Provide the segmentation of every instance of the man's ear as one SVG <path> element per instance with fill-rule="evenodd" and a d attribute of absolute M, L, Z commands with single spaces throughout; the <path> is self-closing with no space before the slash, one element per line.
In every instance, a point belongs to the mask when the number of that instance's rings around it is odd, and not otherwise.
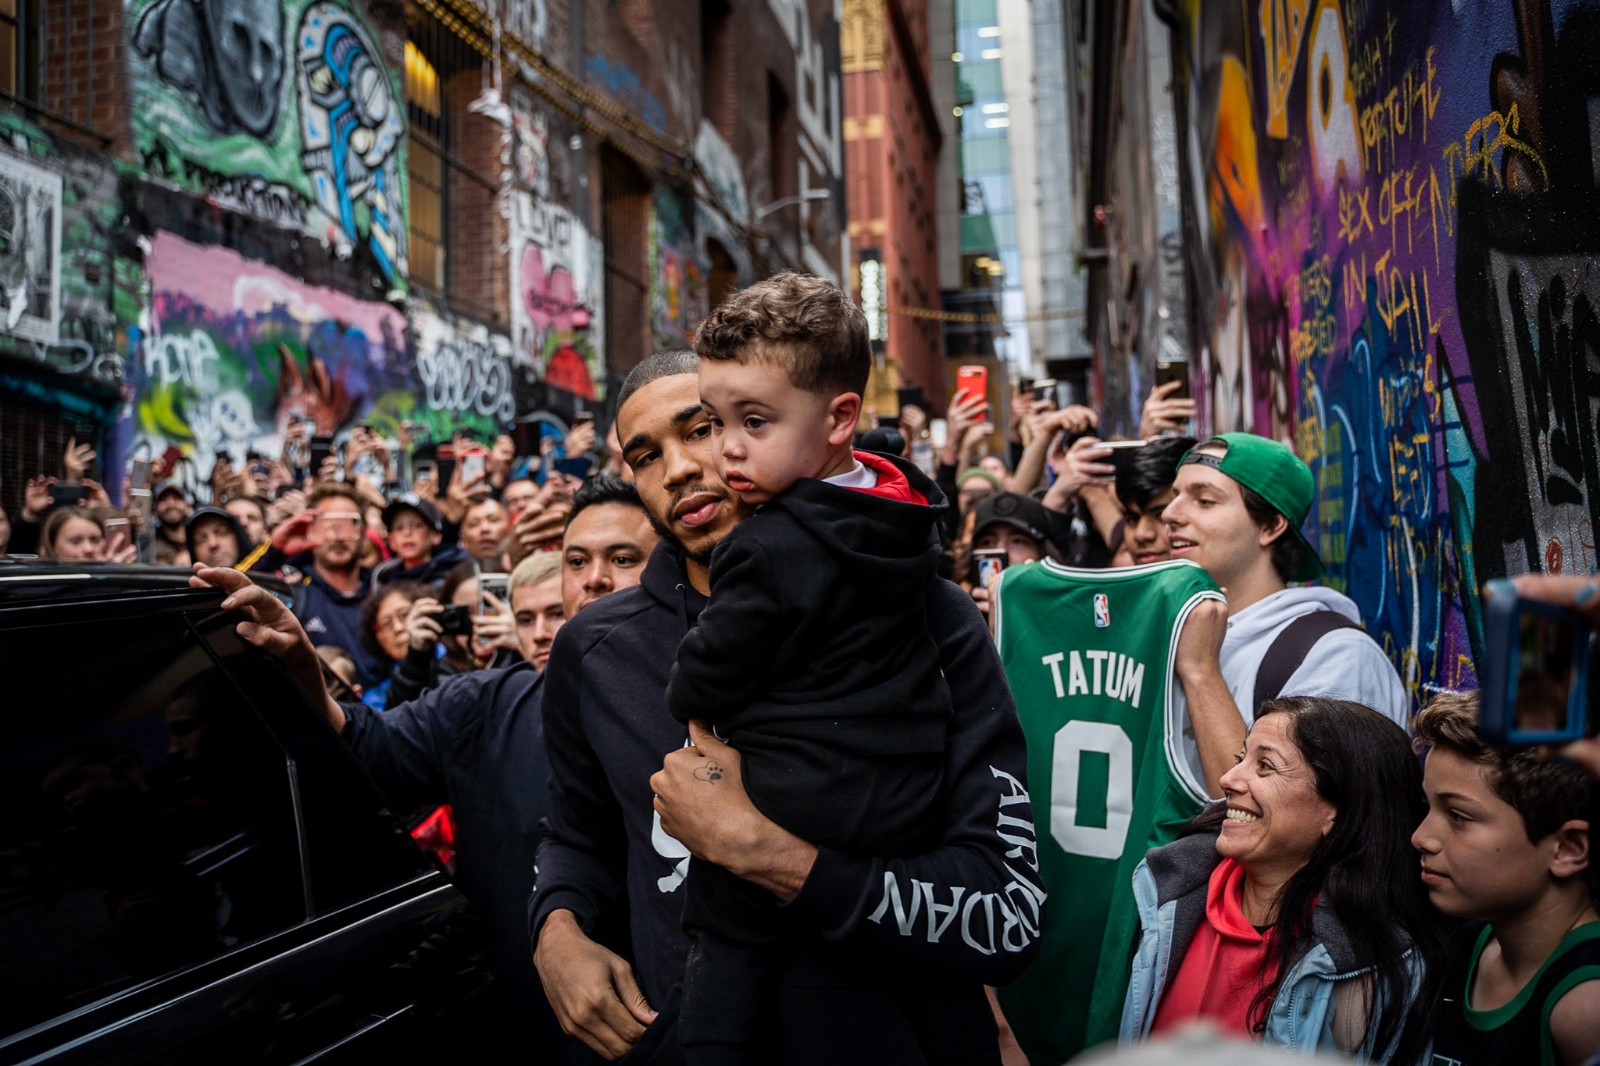
<path fill-rule="evenodd" d="M 1272 544 L 1287 534 L 1289 526 L 1288 519 L 1280 513 L 1274 512 L 1272 525 L 1260 527 L 1258 535 L 1258 544 L 1264 550 L 1270 549 Z"/>
<path fill-rule="evenodd" d="M 829 430 L 827 440 L 830 445 L 837 446 L 847 443 L 853 438 L 860 415 L 862 399 L 858 393 L 848 392 L 837 395 L 829 402 L 828 419 Z"/>
<path fill-rule="evenodd" d="M 1575 819 L 1566 821 L 1551 835 L 1554 845 L 1550 866 L 1552 877 L 1563 878 L 1581 875 L 1588 867 L 1590 862 L 1589 847 L 1589 821 Z"/>

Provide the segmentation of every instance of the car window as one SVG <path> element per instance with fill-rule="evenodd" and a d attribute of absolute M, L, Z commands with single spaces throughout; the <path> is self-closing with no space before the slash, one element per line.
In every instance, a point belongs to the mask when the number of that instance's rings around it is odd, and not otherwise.
<path fill-rule="evenodd" d="M 303 921 L 307 914 L 286 753 L 174 610 L 154 608 L 145 616 L 0 630 L 0 673 L 11 685 L 0 736 L 0 989 L 0 1033 L 12 1032 L 135 984 L 211 958 Z"/>
<path fill-rule="evenodd" d="M 319 915 L 414 878 L 431 868 L 426 856 L 406 834 L 343 741 L 324 725 L 303 689 L 279 663 L 239 639 L 233 628 L 239 617 L 213 612 L 191 618 L 243 693 L 291 756 L 304 834 L 312 915 Z"/>

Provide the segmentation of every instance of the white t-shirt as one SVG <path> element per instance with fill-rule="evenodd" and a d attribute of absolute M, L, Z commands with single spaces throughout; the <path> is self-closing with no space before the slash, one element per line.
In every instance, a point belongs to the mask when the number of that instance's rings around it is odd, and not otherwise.
<path fill-rule="evenodd" d="M 878 483 L 878 474 L 856 459 L 853 469 L 822 480 L 828 483 L 851 489 L 864 489 L 876 487 Z"/>

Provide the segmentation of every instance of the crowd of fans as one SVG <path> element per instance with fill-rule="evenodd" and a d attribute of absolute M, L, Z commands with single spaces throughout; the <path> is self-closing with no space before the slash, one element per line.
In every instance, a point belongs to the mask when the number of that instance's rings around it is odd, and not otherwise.
<path fill-rule="evenodd" d="M 94 449 L 72 440 L 57 471 L 28 481 L 21 513 L 0 520 L 0 551 L 63 561 L 192 566 L 248 618 L 240 633 L 290 663 L 399 810 L 453 810 L 456 875 L 491 923 L 517 1055 L 661 1062 L 771 1061 L 752 1031 L 781 1032 L 781 1061 L 1056 1062 L 1111 1037 L 1128 1046 L 1202 1021 L 1242 1039 L 1381 1062 L 1586 1062 L 1600 1047 L 1600 933 L 1587 829 L 1600 748 L 1580 742 L 1561 759 L 1489 745 L 1475 730 L 1476 694 L 1444 693 L 1419 710 L 1351 600 L 1322 585 L 1316 550 L 1300 534 L 1315 496 L 1310 471 L 1286 446 L 1244 433 L 1194 439 L 1195 405 L 1170 382 L 1149 394 L 1132 448 L 1101 439 L 1098 412 L 1019 388 L 1001 426 L 984 398 L 956 392 L 941 419 L 908 404 L 893 429 L 852 436 L 861 400 L 829 367 L 866 351 L 856 312 L 831 286 L 783 275 L 712 315 L 693 351 L 652 354 L 628 377 L 604 442 L 588 420 L 526 457 L 509 436 L 453 438 L 454 463 L 419 463 L 363 425 L 313 470 L 301 425 L 276 457 L 217 458 L 205 489 L 124 479 L 121 510 L 93 478 Z M 1027 725 L 1066 667 L 1022 662 L 997 630 L 1024 625 L 1071 634 L 1011 570 L 1062 578 L 1177 562 L 1203 570 L 1173 625 L 1147 713 L 1167 721 L 1164 776 L 1189 793 L 1107 866 L 1074 866 L 1068 879 L 1039 858 L 1077 817 L 1075 784 Z M 896 500 L 862 512 L 881 524 L 853 552 L 899 540 L 912 561 L 928 537 L 892 519 L 899 506 L 926 506 L 939 550 L 925 561 L 945 582 L 883 559 L 810 588 L 830 534 L 800 533 L 830 499 L 802 485 L 862 483 Z M 877 683 L 904 683 L 879 701 L 928 709 L 930 717 L 844 737 L 825 759 L 801 709 L 850 705 Z M 802 973 L 780 985 L 781 1019 L 763 1015 L 773 975 L 718 944 L 739 931 L 747 958 L 782 949 Z M 1595 616 L 1596 580 L 1582 577 L 1520 589 Z M 1105 813 L 1151 823 L 1147 764 Z M 812 461 L 788 408 L 811 396 L 828 437 Z M 1074 930 L 1074 897 L 1098 878 L 1094 925 Z M 765 742 L 807 768 L 770 784 Z M 1124 955 L 1098 945 L 1123 912 L 1134 936 Z M 293 615 L 251 581 L 268 575 L 287 583 Z M 772 732 L 737 716 L 752 703 L 779 709 Z M 1065 1002 L 1068 969 L 1090 974 L 1093 993 Z M 776 378 L 784 400 L 763 399 L 756 368 Z M 902 636 L 923 656 L 894 659 Z"/>

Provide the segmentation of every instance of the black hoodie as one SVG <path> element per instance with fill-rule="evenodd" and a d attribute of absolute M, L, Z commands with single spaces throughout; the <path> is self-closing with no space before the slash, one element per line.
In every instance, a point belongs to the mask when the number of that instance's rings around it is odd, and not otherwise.
<path fill-rule="evenodd" d="M 880 481 L 900 470 L 899 488 L 923 496 L 925 504 L 893 499 L 815 479 L 801 479 L 728 534 L 715 548 L 710 565 L 711 602 L 680 647 L 666 698 L 677 720 L 704 719 L 746 755 L 773 756 L 789 771 L 777 785 L 839 791 L 841 801 L 859 800 L 872 775 L 856 772 L 886 756 L 936 757 L 943 749 L 951 698 L 940 676 L 938 648 L 928 635 L 926 597 L 941 555 L 936 525 L 946 505 L 941 491 L 916 467 L 868 455 L 869 468 L 882 465 Z M 928 790 L 894 806 L 926 804 L 937 782 L 937 773 L 915 775 Z M 763 806 L 768 815 L 817 843 L 816 817 L 793 825 Z M 853 844 L 865 844 L 838 819 L 823 815 Z M 907 811 L 897 822 L 908 826 L 927 819 Z"/>
<path fill-rule="evenodd" d="M 238 545 L 238 555 L 234 565 L 246 560 L 254 547 L 242 526 L 234 516 L 220 506 L 203 506 L 193 511 L 185 523 L 185 546 L 192 560 L 199 561 L 195 553 L 195 528 L 198 523 L 207 518 L 218 518 L 226 522 Z"/>
<path fill-rule="evenodd" d="M 678 550 L 664 543 L 656 549 L 638 586 L 603 597 L 562 626 L 545 673 L 544 722 L 551 777 L 547 838 L 540 848 L 537 884 L 530 903 L 530 932 L 535 939 L 544 919 L 557 908 L 571 911 L 588 934 L 628 956 L 646 999 L 659 1009 L 683 974 L 687 942 L 680 923 L 688 850 L 661 830 L 648 781 L 667 753 L 686 744 L 686 731 L 666 710 L 665 689 L 678 644 L 707 601 L 689 585 Z M 981 1001 L 983 985 L 1014 981 L 1035 955 L 1044 894 L 1037 867 L 1023 736 L 996 649 L 970 596 L 942 580 L 927 587 L 927 618 L 954 701 L 944 744 L 944 784 L 939 803 L 943 828 L 936 846 L 916 855 L 894 858 L 849 855 L 822 847 L 801 892 L 784 908 L 799 928 L 815 931 L 795 965 L 806 965 L 805 951 L 836 942 L 947 988 L 966 988 Z M 879 979 L 846 995 L 860 1013 L 895 1011 Z M 992 1027 L 951 1035 L 951 1044 L 994 1041 Z M 896 1021 L 884 1013 L 884 1031 Z"/>

